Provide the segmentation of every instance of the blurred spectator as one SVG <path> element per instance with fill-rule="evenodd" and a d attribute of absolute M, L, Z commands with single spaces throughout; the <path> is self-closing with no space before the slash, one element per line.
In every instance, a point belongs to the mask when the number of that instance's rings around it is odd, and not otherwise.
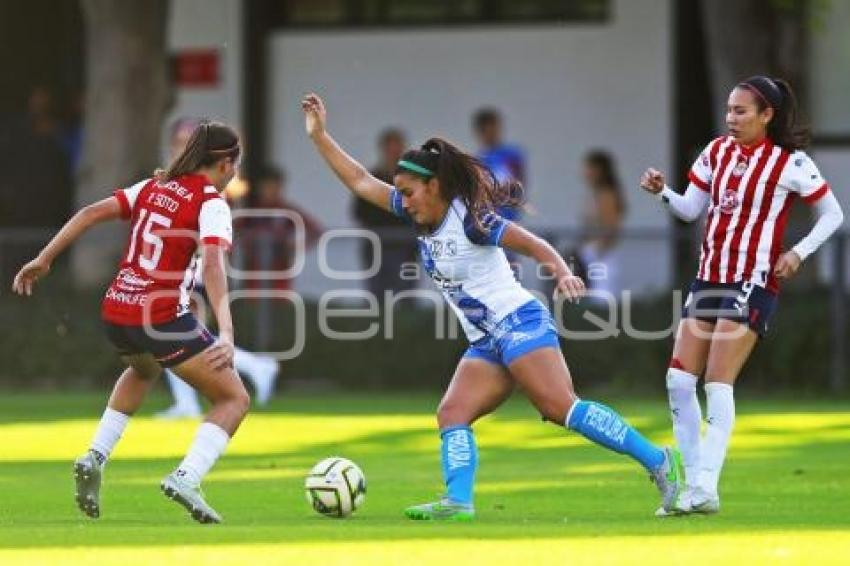
<path fill-rule="evenodd" d="M 59 141 L 68 158 L 73 177 L 77 175 L 81 163 L 83 144 L 84 102 L 85 96 L 81 90 L 76 90 L 69 98 L 69 103 L 65 110 L 61 128 L 58 134 Z"/>
<path fill-rule="evenodd" d="M 385 291 L 399 292 L 413 288 L 417 281 L 409 279 L 402 279 L 400 275 L 403 263 L 416 263 L 416 249 L 407 237 L 399 238 L 390 233 L 385 229 L 397 229 L 405 227 L 405 223 L 394 215 L 371 204 L 362 199 L 356 198 L 353 207 L 354 216 L 362 228 L 376 231 L 381 241 L 381 263 L 375 276 L 367 280 L 368 290 L 381 301 Z M 407 143 L 403 132 L 396 128 L 387 128 L 381 132 L 378 139 L 379 161 L 370 171 L 376 178 L 392 185 L 398 161 L 406 149 Z M 374 250 L 371 242 L 363 241 L 361 245 L 361 258 L 364 270 L 373 264 L 374 258 Z"/>
<path fill-rule="evenodd" d="M 69 160 L 60 143 L 53 97 L 50 91 L 42 86 L 35 86 L 28 97 L 26 110 L 0 126 L 0 170 L 4 171 L 0 179 L 0 225 L 7 227 L 48 227 L 61 225 L 70 214 L 73 200 L 73 185 Z"/>
<path fill-rule="evenodd" d="M 608 152 L 601 150 L 594 150 L 585 155 L 583 170 L 584 182 L 588 190 L 585 198 L 583 218 L 583 234 L 577 255 L 583 269 L 587 287 L 593 291 L 610 293 L 618 298 L 622 290 L 622 282 L 620 278 L 620 259 L 617 245 L 626 213 L 626 205 L 613 158 Z"/>
<path fill-rule="evenodd" d="M 514 180 L 524 185 L 526 180 L 526 161 L 524 151 L 518 146 L 503 142 L 503 122 L 501 114 L 497 109 L 490 107 L 484 107 L 475 112 L 472 120 L 472 124 L 475 135 L 480 147 L 478 156 L 501 183 Z M 520 217 L 521 209 L 504 207 L 498 211 L 505 218 L 516 220 Z"/>
<path fill-rule="evenodd" d="M 277 167 L 267 165 L 263 168 L 249 197 L 249 210 L 258 211 L 267 210 L 268 214 L 256 217 L 243 217 L 234 222 L 234 227 L 240 241 L 240 246 L 244 254 L 246 271 L 281 271 L 289 269 L 294 265 L 298 246 L 295 221 L 289 216 L 276 215 L 275 211 L 284 211 L 298 215 L 303 221 L 305 241 L 303 251 L 315 245 L 323 230 L 319 222 L 310 214 L 288 199 L 286 193 L 286 173 Z M 270 288 L 281 290 L 291 290 L 291 279 L 276 277 L 272 280 L 249 279 L 243 282 L 244 286 L 249 289 Z"/>

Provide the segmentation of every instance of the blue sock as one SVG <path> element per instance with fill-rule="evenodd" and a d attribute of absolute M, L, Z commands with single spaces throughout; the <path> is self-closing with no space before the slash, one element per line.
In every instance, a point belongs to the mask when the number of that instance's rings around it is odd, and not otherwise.
<path fill-rule="evenodd" d="M 622 454 L 627 454 L 640 463 L 648 471 L 652 472 L 662 465 L 665 459 L 664 452 L 649 441 L 642 435 L 628 424 L 616 411 L 602 404 L 591 401 L 577 401 L 568 415 L 565 425 L 570 429 L 578 432 L 595 443 Z"/>
<path fill-rule="evenodd" d="M 477 449 L 472 429 L 467 425 L 456 425 L 441 430 L 441 455 L 444 481 L 447 487 L 447 494 L 450 500 L 457 503 L 472 504 L 473 496 L 474 477 L 477 467 Z"/>

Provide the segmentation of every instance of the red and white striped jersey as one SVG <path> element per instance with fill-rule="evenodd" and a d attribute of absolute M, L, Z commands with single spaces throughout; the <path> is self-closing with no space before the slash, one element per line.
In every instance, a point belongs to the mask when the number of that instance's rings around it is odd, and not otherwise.
<path fill-rule="evenodd" d="M 830 190 L 811 158 L 803 151 L 789 152 L 766 138 L 760 145 L 748 148 L 738 144 L 730 135 L 713 140 L 698 157 L 688 175 L 691 182 L 710 195 L 697 279 L 717 283 L 753 282 L 774 292 L 778 292 L 778 283 L 773 274 L 773 268 L 782 250 L 782 240 L 791 204 L 799 195 L 805 203 L 813 204 Z"/>
<path fill-rule="evenodd" d="M 188 311 L 190 295 L 194 284 L 195 252 L 200 243 L 221 245 L 229 249 L 232 242 L 231 210 L 218 191 L 205 176 L 189 174 L 167 182 L 150 179 L 144 180 L 128 188 L 115 190 L 114 195 L 121 205 L 122 217 L 130 219 L 130 234 L 118 271 L 102 302 L 102 318 L 114 324 L 125 325 L 157 324 L 171 321 Z"/>

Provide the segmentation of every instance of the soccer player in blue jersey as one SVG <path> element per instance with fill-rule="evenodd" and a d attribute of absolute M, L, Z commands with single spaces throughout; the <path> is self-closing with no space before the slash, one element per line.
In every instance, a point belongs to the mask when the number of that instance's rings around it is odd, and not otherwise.
<path fill-rule="evenodd" d="M 492 211 L 517 196 L 516 187 L 501 185 L 481 162 L 440 138 L 431 138 L 419 149 L 407 151 L 399 162 L 394 188 L 370 175 L 367 169 L 343 151 L 326 130 L 326 111 L 322 99 L 311 93 L 302 100 L 307 133 L 331 169 L 353 194 L 408 221 L 417 228 L 421 258 L 426 270 L 457 315 L 471 344 L 462 358 L 436 413 L 442 444 L 441 454 L 446 493 L 440 501 L 409 507 L 404 512 L 411 519 L 466 521 L 474 518 L 473 490 L 478 458 L 472 423 L 501 405 L 518 383 L 545 419 L 575 431 L 605 448 L 631 456 L 648 471 L 662 495 L 662 506 L 673 511 L 685 479 L 678 451 L 655 446 L 629 425 L 616 411 L 600 403 L 578 399 L 559 345 L 557 332 L 549 310 L 517 282 L 501 248 L 506 248 L 534 258 L 556 275 L 557 291 L 572 301 L 580 299 L 585 289 L 582 280 L 572 274 L 562 258 L 548 243 L 516 224 L 502 218 Z"/>

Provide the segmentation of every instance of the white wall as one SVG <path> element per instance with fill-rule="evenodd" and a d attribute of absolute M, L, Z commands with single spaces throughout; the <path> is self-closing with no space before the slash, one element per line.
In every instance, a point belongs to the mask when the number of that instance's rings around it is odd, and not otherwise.
<path fill-rule="evenodd" d="M 813 127 L 818 134 L 850 135 L 850 55 L 850 2 L 839 0 L 825 3 L 819 8 L 822 12 L 812 25 L 811 38 L 810 91 Z"/>
<path fill-rule="evenodd" d="M 177 88 L 174 108 L 170 111 L 164 127 L 164 140 L 171 122 L 178 117 L 195 117 L 219 120 L 241 129 L 242 55 L 242 4 L 240 0 L 172 0 L 168 37 L 169 52 L 174 53 L 184 49 L 204 48 L 218 50 L 220 59 L 220 84 L 215 88 Z"/>
<path fill-rule="evenodd" d="M 310 32 L 280 32 L 270 40 L 270 159 L 290 171 L 290 194 L 329 226 L 350 226 L 349 201 L 342 187 L 322 164 L 305 135 L 298 101 L 303 93 L 314 88 L 327 99 L 331 132 L 355 157 L 370 165 L 375 158 L 374 137 L 384 126 L 399 125 L 407 131 L 412 142 L 419 143 L 431 135 L 442 135 L 474 150 L 469 123 L 472 112 L 482 105 L 494 105 L 504 112 L 509 140 L 520 144 L 528 150 L 530 202 L 537 212 L 525 220 L 531 226 L 578 226 L 585 190 L 580 181 L 580 159 L 586 150 L 601 146 L 617 155 L 619 171 L 629 198 L 628 226 L 668 226 L 668 222 L 655 201 L 637 193 L 636 180 L 645 166 L 654 165 L 670 172 L 672 122 L 671 45 L 671 14 L 669 3 L 656 0 L 614 0 L 611 22 L 603 25 L 583 25 Z M 627 254 L 624 269 L 634 288 L 659 287 L 668 283 L 668 246 L 659 243 L 656 253 L 649 253 L 654 269 L 646 269 L 647 253 Z M 316 293 L 328 288 L 309 260 L 296 288 Z M 352 264 L 353 249 L 338 254 Z"/>
<path fill-rule="evenodd" d="M 850 147 L 842 148 L 820 148 L 814 147 L 811 153 L 819 168 L 823 177 L 830 185 L 834 195 L 841 205 L 846 218 L 850 218 Z M 834 260 L 833 242 L 829 242 L 818 252 L 819 258 L 818 264 L 820 277 L 824 281 L 832 280 L 834 270 L 833 266 Z M 850 289 L 850 242 L 846 242 L 845 269 L 845 281 Z M 841 229 L 847 230 L 850 223 L 846 219 Z"/>

